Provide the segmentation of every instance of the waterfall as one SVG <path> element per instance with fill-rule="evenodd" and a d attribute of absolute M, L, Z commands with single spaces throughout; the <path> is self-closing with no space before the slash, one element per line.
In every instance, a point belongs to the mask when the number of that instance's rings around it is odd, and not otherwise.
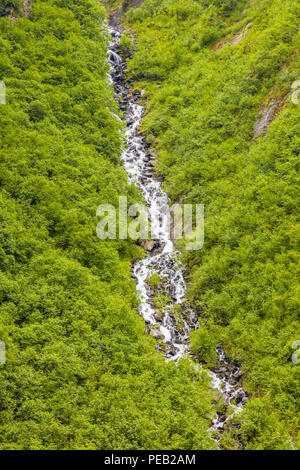
<path fill-rule="evenodd" d="M 189 336 L 192 330 L 198 328 L 198 319 L 196 314 L 185 302 L 186 287 L 182 267 L 178 258 L 180 253 L 176 249 L 169 233 L 167 211 L 170 201 L 155 174 L 153 167 L 153 158 L 148 152 L 143 136 L 138 133 L 144 113 L 144 109 L 139 103 L 139 94 L 132 96 L 124 75 L 127 63 L 118 55 L 118 48 L 121 37 L 121 32 L 115 28 L 109 27 L 111 39 L 108 55 L 111 79 L 120 103 L 120 107 L 126 120 L 126 147 L 121 156 L 124 168 L 127 172 L 129 181 L 135 184 L 142 194 L 147 205 L 149 218 L 152 224 L 152 230 L 155 234 L 155 243 L 145 259 L 137 261 L 133 267 L 133 276 L 136 282 L 137 290 L 140 299 L 139 312 L 145 321 L 149 332 L 158 339 L 157 346 L 158 351 L 163 351 L 166 360 L 178 361 L 181 357 L 190 355 Z M 245 391 L 238 384 L 241 377 L 241 370 L 238 365 L 226 359 L 223 350 L 220 346 L 217 350 L 219 358 L 219 367 L 213 371 L 207 371 L 211 378 L 213 387 L 222 394 L 226 403 L 232 405 L 232 413 L 239 413 L 247 399 Z M 153 304 L 153 292 L 147 280 L 152 274 L 157 274 L 162 282 L 163 290 L 170 300 L 159 313 Z M 212 423 L 212 430 L 223 430 L 227 419 L 224 413 L 218 413 Z M 180 311 L 179 320 L 174 311 L 174 306 Z M 194 367 L 202 367 L 196 363 Z"/>

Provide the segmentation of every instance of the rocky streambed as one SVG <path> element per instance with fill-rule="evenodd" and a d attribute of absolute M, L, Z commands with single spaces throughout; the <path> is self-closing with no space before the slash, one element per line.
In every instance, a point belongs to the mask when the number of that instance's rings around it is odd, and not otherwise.
<path fill-rule="evenodd" d="M 153 240 L 143 242 L 143 246 L 147 251 L 147 257 L 134 263 L 132 275 L 135 280 L 140 301 L 139 312 L 145 321 L 149 333 L 157 339 L 157 350 L 164 353 L 166 360 L 178 361 L 183 356 L 190 356 L 189 337 L 192 330 L 197 328 L 199 320 L 197 315 L 186 302 L 186 287 L 183 270 L 178 258 L 179 254 L 169 234 L 167 211 L 170 201 L 154 171 L 154 159 L 150 152 L 149 146 L 140 132 L 140 126 L 144 113 L 144 109 L 140 102 L 141 94 L 137 91 L 131 93 L 129 84 L 126 79 L 126 63 L 119 54 L 119 44 L 122 33 L 115 20 L 109 28 L 111 39 L 108 55 L 110 66 L 110 79 L 113 84 L 117 100 L 126 122 L 126 148 L 122 155 L 123 166 L 128 174 L 129 181 L 135 184 L 141 192 L 147 205 L 149 217 L 154 235 Z M 233 414 L 241 411 L 247 399 L 247 394 L 240 385 L 241 377 L 241 367 L 226 358 L 221 345 L 217 350 L 219 361 L 218 367 L 208 372 L 212 380 L 212 385 L 222 396 L 225 403 L 225 409 L 231 407 Z M 228 419 L 228 413 L 223 411 L 217 413 L 212 423 L 212 429 L 222 431 Z M 159 295 L 155 297 L 154 291 L 159 291 Z M 196 368 L 202 366 L 195 363 Z"/>

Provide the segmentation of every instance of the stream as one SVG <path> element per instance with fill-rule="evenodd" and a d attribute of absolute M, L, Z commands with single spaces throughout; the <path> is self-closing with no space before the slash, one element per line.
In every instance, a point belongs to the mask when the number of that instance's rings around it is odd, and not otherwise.
<path fill-rule="evenodd" d="M 185 303 L 186 287 L 183 270 L 179 260 L 179 253 L 169 235 L 167 211 L 170 201 L 154 171 L 154 161 L 144 137 L 139 131 L 144 113 L 144 108 L 139 104 L 141 96 L 139 92 L 131 93 L 125 74 L 126 68 L 126 62 L 119 56 L 119 42 L 121 38 L 121 31 L 115 27 L 108 27 L 112 38 L 109 45 L 108 58 L 110 65 L 110 80 L 114 87 L 116 98 L 119 102 L 120 108 L 126 121 L 126 147 L 121 156 L 124 168 L 128 175 L 129 182 L 134 183 L 142 194 L 148 209 L 148 215 L 151 224 L 154 241 L 147 246 L 148 251 L 146 258 L 138 261 L 134 264 L 132 274 L 136 284 L 140 301 L 139 313 L 145 321 L 148 333 L 157 339 L 157 350 L 163 353 L 167 361 L 176 361 L 184 356 L 190 356 L 189 336 L 192 330 L 197 329 L 198 325 L 198 315 Z M 241 375 L 241 368 L 235 363 L 226 358 L 222 346 L 217 348 L 219 359 L 218 367 L 208 372 L 212 381 L 212 387 L 221 394 L 227 406 L 231 405 L 231 415 L 240 412 L 247 399 L 247 394 L 240 385 Z M 162 294 L 169 300 L 163 309 L 155 307 L 153 290 L 147 281 L 153 274 L 158 275 L 161 282 Z M 211 430 L 224 431 L 224 427 L 229 418 L 225 412 L 218 412 L 212 422 Z M 203 367 L 194 362 L 195 367 Z"/>

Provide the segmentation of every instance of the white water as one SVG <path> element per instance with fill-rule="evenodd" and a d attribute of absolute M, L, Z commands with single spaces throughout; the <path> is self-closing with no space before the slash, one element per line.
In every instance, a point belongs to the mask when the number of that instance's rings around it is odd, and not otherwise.
<path fill-rule="evenodd" d="M 139 136 L 138 132 L 144 112 L 143 108 L 130 93 L 129 88 L 124 78 L 125 63 L 118 54 L 118 45 L 122 34 L 115 29 L 109 28 L 112 38 L 109 51 L 109 58 L 111 73 L 111 81 L 120 100 L 120 107 L 124 114 L 127 126 L 126 135 L 126 148 L 122 154 L 123 165 L 128 175 L 129 181 L 135 184 L 140 190 L 147 204 L 148 210 L 148 215 L 152 225 L 152 231 L 155 235 L 156 247 L 146 258 L 135 263 L 133 270 L 133 276 L 136 281 L 137 289 L 140 300 L 139 312 L 146 322 L 150 334 L 158 338 L 158 350 L 163 350 L 166 360 L 177 360 L 182 357 L 189 355 L 189 333 L 198 326 L 197 316 L 189 306 L 185 304 L 186 286 L 181 265 L 178 260 L 179 253 L 175 249 L 174 243 L 170 238 L 167 211 L 170 201 L 157 178 L 153 168 L 153 158 L 148 154 L 143 136 Z M 226 360 L 222 347 L 218 349 L 220 367 L 214 372 L 208 371 L 214 388 L 221 392 L 227 404 L 231 404 L 233 412 L 240 412 L 247 397 L 242 387 L 237 386 L 241 373 L 240 368 Z M 157 273 L 162 283 L 164 292 L 171 300 L 164 309 L 162 316 L 153 306 L 153 293 L 147 281 L 153 273 Z M 212 424 L 212 429 L 223 429 L 226 418 L 218 414 Z M 174 314 L 174 305 L 180 310 L 180 322 Z"/>

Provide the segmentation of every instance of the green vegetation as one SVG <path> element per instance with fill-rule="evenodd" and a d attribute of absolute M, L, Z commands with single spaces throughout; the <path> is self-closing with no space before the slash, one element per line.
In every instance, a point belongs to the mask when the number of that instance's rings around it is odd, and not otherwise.
<path fill-rule="evenodd" d="M 22 5 L 21 2 L 22 4 L 21 0 L 0 0 L 0 17 L 2 16 L 6 16 L 15 12 L 19 12 Z"/>
<path fill-rule="evenodd" d="M 153 300 L 154 305 L 157 310 L 161 312 L 160 314 L 163 315 L 163 311 L 165 310 L 166 306 L 170 304 L 171 300 L 169 296 L 168 295 L 161 292 L 160 292 L 156 294 Z"/>
<path fill-rule="evenodd" d="M 224 410 L 223 400 L 212 406 L 213 394 L 206 374 L 195 371 L 188 361 L 168 364 L 155 350 L 155 340 L 145 333 L 145 324 L 136 312 L 137 301 L 129 267 L 144 252 L 130 241 L 114 240 L 99 241 L 96 236 L 96 208 L 103 203 L 118 204 L 119 195 L 127 195 L 129 205 L 141 199 L 119 164 L 123 142 L 117 106 L 107 79 L 107 33 L 104 26 L 105 13 L 98 0 L 34 0 L 31 16 L 12 20 L 8 15 L 18 16 L 24 2 L 0 0 L 0 79 L 6 83 L 6 105 L 0 105 L 1 136 L 0 157 L 0 340 L 6 343 L 7 363 L 0 365 L 0 449 L 216 449 L 208 430 L 215 409 Z M 251 397 L 242 414 L 232 418 L 220 442 L 227 449 L 237 449 L 237 436 L 248 449 L 281 449 L 300 448 L 299 425 L 299 367 L 291 362 L 292 342 L 300 339 L 299 314 L 299 225 L 297 217 L 299 198 L 299 128 L 300 106 L 290 101 L 291 83 L 300 79 L 299 54 L 299 1 L 293 0 L 145 0 L 141 8 L 130 9 L 127 16 L 128 28 L 137 32 L 137 49 L 129 64 L 129 73 L 138 88 L 145 90 L 149 110 L 143 125 L 159 159 L 158 169 L 165 177 L 165 189 L 174 201 L 205 204 L 205 245 L 201 251 L 183 253 L 183 260 L 190 272 L 189 299 L 201 316 L 200 327 L 191 337 L 193 353 L 210 366 L 217 365 L 216 346 L 222 343 L 228 356 L 242 364 L 244 385 Z M 253 139 L 253 127 L 261 109 L 272 105 L 277 109 L 265 135 Z M 148 281 L 156 293 L 154 301 L 161 311 L 171 300 L 163 294 L 160 277 L 154 273 Z M 121 53 L 128 56 L 133 46 L 131 31 L 121 39 Z M 113 8 L 122 6 L 122 0 L 108 2 Z M 180 327 L 180 313 L 175 306 L 174 315 Z M 125 0 L 126 10 L 132 2 Z"/>
<path fill-rule="evenodd" d="M 133 48 L 133 43 L 132 39 L 125 34 L 123 34 L 121 39 L 119 43 L 120 51 L 121 53 L 124 57 L 129 56 Z"/>
<path fill-rule="evenodd" d="M 227 354 L 242 365 L 244 385 L 252 396 L 240 418 L 242 429 L 238 431 L 247 449 L 287 449 L 299 447 L 299 367 L 291 362 L 292 342 L 300 339 L 299 312 L 299 286 L 296 275 L 299 270 L 299 223 L 297 219 L 299 204 L 299 131 L 300 105 L 293 104 L 290 99 L 291 84 L 300 77 L 298 54 L 300 46 L 299 25 L 299 2 L 295 0 L 266 0 L 246 1 L 224 0 L 145 0 L 142 7 L 130 10 L 127 16 L 127 26 L 137 32 L 136 52 L 129 62 L 129 72 L 137 87 L 146 91 L 149 112 L 144 121 L 148 141 L 153 144 L 159 160 L 159 170 L 165 177 L 165 189 L 174 201 L 205 204 L 205 245 L 201 251 L 184 253 L 183 259 L 190 271 L 189 296 L 202 318 L 200 329 L 191 336 L 194 353 L 210 364 L 216 363 L 215 345 L 223 343 Z M 261 109 L 275 102 L 277 107 L 274 121 L 263 136 L 253 139 L 254 123 Z M 231 449 L 235 431 L 228 429 L 223 442 Z"/>
<path fill-rule="evenodd" d="M 154 339 L 144 334 L 145 326 L 134 308 L 136 304 L 135 286 L 130 273 L 131 262 L 142 254 L 140 248 L 128 241 L 99 241 L 96 236 L 96 209 L 100 203 L 118 203 L 118 196 L 127 194 L 130 204 L 140 198 L 134 187 L 129 186 L 119 160 L 122 144 L 116 105 L 106 76 L 108 69 L 106 58 L 107 35 L 103 27 L 104 11 L 97 0 L 34 0 L 32 15 L 13 21 L 7 17 L 0 18 L 0 78 L 6 82 L 7 105 L 0 105 L 1 135 L 0 164 L 0 338 L 7 345 L 7 363 L 0 366 L 0 449 L 209 449 L 217 447 L 207 431 L 213 411 L 207 375 L 198 373 L 185 360 L 177 367 L 156 353 Z"/>
<path fill-rule="evenodd" d="M 161 285 L 161 281 L 159 276 L 158 273 L 153 273 L 147 280 L 147 282 L 151 288 L 155 290 L 158 289 Z"/>

